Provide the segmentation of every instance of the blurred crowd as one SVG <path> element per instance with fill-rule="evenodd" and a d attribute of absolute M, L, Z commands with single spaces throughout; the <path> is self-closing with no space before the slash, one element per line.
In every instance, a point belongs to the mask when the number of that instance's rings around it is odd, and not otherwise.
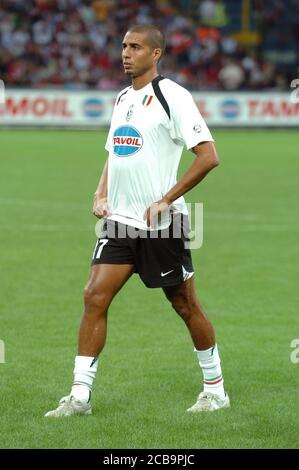
<path fill-rule="evenodd" d="M 121 44 L 123 36 L 129 26 L 138 23 L 154 23 L 162 28 L 167 38 L 167 50 L 160 67 L 160 73 L 191 89 L 210 90 L 266 89 L 287 89 L 291 79 L 297 71 L 299 34 L 299 0 L 255 1 L 256 21 L 261 40 L 257 46 L 242 47 L 231 34 L 231 20 L 227 6 L 228 2 L 220 0 L 60 0 L 0 0 L 0 77 L 9 86 L 37 87 L 92 88 L 104 90 L 115 90 L 127 85 L 127 80 L 123 73 L 121 61 Z M 281 48 L 281 36 L 288 54 L 292 48 L 293 57 L 289 55 L 289 61 L 279 60 L 262 48 L 268 45 L 268 52 Z M 295 38 L 290 49 L 290 30 Z"/>

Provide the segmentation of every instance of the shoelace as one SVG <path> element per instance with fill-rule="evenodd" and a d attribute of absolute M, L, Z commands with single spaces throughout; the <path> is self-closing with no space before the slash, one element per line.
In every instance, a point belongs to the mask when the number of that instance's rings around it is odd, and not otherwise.
<path fill-rule="evenodd" d="M 196 402 L 194 406 L 196 407 L 197 406 L 200 404 L 200 405 L 205 407 L 209 407 L 214 397 L 212 394 L 206 393 L 201 392 L 198 397 Z"/>
<path fill-rule="evenodd" d="M 209 401 L 213 401 L 211 400 L 215 397 L 213 395 L 207 394 L 200 394 L 198 398 L 198 401 L 204 400 L 207 401 L 205 400 Z"/>
<path fill-rule="evenodd" d="M 71 402 L 72 397 L 66 397 L 62 399 L 59 404 L 59 408 L 66 406 L 64 405 L 69 405 Z"/>
<path fill-rule="evenodd" d="M 58 412 L 62 410 L 63 409 L 67 411 L 73 412 L 72 411 L 71 403 L 73 398 L 74 397 L 67 397 L 63 399 L 62 400 L 59 405 L 57 410 Z"/>

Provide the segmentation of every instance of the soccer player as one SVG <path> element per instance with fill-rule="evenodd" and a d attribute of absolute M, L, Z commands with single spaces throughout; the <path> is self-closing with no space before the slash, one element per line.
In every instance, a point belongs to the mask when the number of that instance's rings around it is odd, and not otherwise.
<path fill-rule="evenodd" d="M 93 214 L 104 221 L 101 235 L 94 250 L 89 280 L 84 292 L 85 308 L 79 331 L 78 354 L 75 359 L 74 381 L 69 395 L 61 399 L 57 408 L 46 413 L 46 417 L 55 417 L 91 414 L 91 388 L 97 371 L 99 356 L 105 345 L 107 326 L 107 314 L 110 303 L 133 273 L 137 272 L 147 287 L 161 287 L 171 305 L 184 321 L 190 333 L 203 375 L 203 390 L 198 396 L 196 403 L 187 410 L 191 412 L 212 411 L 230 407 L 229 397 L 224 389 L 220 360 L 213 327 L 200 305 L 195 291 L 193 266 L 188 241 L 188 213 L 183 195 L 197 184 L 219 163 L 213 139 L 189 92 L 178 84 L 158 74 L 157 65 L 165 49 L 164 34 L 155 25 L 138 25 L 129 29 L 123 40 L 122 58 L 125 74 L 131 78 L 132 85 L 120 92 L 116 100 L 110 128 L 105 148 L 109 153 L 94 197 Z M 184 145 L 196 155 L 187 172 L 176 182 L 177 170 Z"/>

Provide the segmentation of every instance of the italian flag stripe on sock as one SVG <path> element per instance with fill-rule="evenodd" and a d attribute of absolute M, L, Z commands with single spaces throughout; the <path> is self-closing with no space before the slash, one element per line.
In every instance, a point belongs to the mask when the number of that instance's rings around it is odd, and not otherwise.
<path fill-rule="evenodd" d="M 80 385 L 83 386 L 81 385 L 88 387 L 90 390 L 91 388 L 90 384 L 86 383 L 82 381 L 78 382 L 80 381 L 75 381 L 77 382 L 74 382 L 72 386 Z"/>
<path fill-rule="evenodd" d="M 222 379 L 222 375 L 219 375 L 219 376 L 209 379 L 204 379 L 204 384 L 210 385 L 214 385 L 220 382 L 222 382 L 220 381 L 224 379 Z"/>

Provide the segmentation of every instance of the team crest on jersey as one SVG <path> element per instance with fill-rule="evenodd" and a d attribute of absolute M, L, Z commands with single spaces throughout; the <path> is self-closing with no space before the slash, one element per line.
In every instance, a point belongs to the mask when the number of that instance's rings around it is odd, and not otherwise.
<path fill-rule="evenodd" d="M 126 121 L 128 121 L 132 118 L 134 106 L 134 104 L 133 104 L 129 107 L 126 117 Z"/>
<path fill-rule="evenodd" d="M 149 106 L 152 101 L 153 97 L 153 95 L 145 95 L 142 102 L 143 106 Z"/>
<path fill-rule="evenodd" d="M 113 137 L 113 143 L 114 155 L 121 157 L 127 157 L 132 155 L 138 152 L 141 148 L 143 144 L 143 140 L 142 136 L 138 130 L 132 126 L 126 125 L 125 126 L 121 126 L 117 128 L 114 132 Z"/>

